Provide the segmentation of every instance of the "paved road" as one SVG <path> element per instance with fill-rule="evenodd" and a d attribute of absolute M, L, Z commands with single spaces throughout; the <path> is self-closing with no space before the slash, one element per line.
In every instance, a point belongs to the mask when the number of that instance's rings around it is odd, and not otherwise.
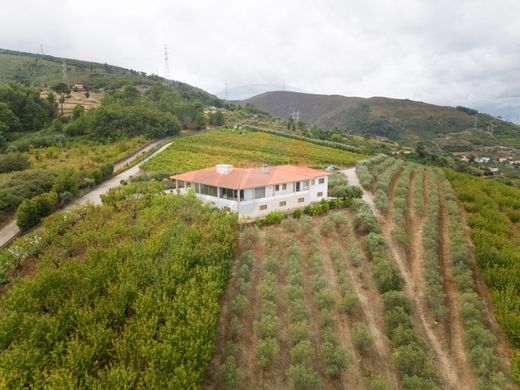
<path fill-rule="evenodd" d="M 101 204 L 101 195 L 105 193 L 110 189 L 120 185 L 121 180 L 127 180 L 131 177 L 139 173 L 140 166 L 150 159 L 163 151 L 170 146 L 174 142 L 169 142 L 160 148 L 138 164 L 124 171 L 110 179 L 104 182 L 94 189 L 81 197 L 75 200 L 65 208 L 65 210 L 76 205 L 84 204 L 90 202 L 94 204 Z M 3 227 L 0 231 L 0 248 L 4 246 L 12 240 L 15 236 L 19 234 L 20 230 L 17 225 L 15 219 Z M 157 145 L 161 141 L 156 141 L 142 149 L 115 165 L 115 169 L 119 169 L 131 161 L 143 152 L 147 152 Z"/>

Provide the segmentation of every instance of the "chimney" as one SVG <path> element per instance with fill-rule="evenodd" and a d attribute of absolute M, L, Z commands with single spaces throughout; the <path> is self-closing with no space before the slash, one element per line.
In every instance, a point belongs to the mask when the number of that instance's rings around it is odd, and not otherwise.
<path fill-rule="evenodd" d="M 263 173 L 267 173 L 268 171 L 268 165 L 266 164 L 262 164 L 261 169 L 261 170 Z"/>
<path fill-rule="evenodd" d="M 216 170 L 218 174 L 229 174 L 233 169 L 233 165 L 227 164 L 217 164 L 216 166 Z"/>

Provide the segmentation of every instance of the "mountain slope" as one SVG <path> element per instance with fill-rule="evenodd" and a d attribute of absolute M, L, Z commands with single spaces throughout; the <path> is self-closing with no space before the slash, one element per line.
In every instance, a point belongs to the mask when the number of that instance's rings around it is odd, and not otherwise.
<path fill-rule="evenodd" d="M 0 85 L 11 82 L 16 82 L 41 88 L 63 81 L 63 63 L 66 64 L 68 79 L 70 84 L 83 83 L 88 90 L 102 89 L 107 90 L 116 90 L 130 83 L 136 86 L 149 86 L 158 81 L 163 81 L 169 84 L 181 94 L 183 98 L 200 100 L 205 105 L 221 106 L 222 101 L 215 96 L 199 88 L 178 81 L 166 80 L 156 75 L 147 75 L 146 73 L 111 65 L 79 60 L 9 50 L 0 48 Z"/>
<path fill-rule="evenodd" d="M 275 91 L 258 95 L 244 101 L 276 117 L 287 118 L 295 111 L 300 111 L 300 118 L 309 125 L 323 128 L 347 130 L 356 133 L 384 136 L 394 140 L 409 144 L 414 144 L 419 141 L 430 141 L 439 136 L 473 129 L 476 111 L 463 107 L 446 107 L 403 99 L 394 99 L 383 97 L 364 98 L 335 95 L 319 95 L 280 91 Z M 479 126 L 480 130 L 475 129 L 480 138 L 483 129 L 487 130 L 492 126 L 498 139 L 506 139 L 512 143 L 517 143 L 514 138 L 520 134 L 519 127 L 486 114 L 478 114 Z"/>

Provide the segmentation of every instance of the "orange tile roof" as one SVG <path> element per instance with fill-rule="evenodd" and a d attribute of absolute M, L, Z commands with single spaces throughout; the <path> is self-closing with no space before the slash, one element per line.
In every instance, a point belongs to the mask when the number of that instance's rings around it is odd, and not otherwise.
<path fill-rule="evenodd" d="M 184 173 L 169 177 L 172 179 L 203 184 L 232 189 L 241 189 L 258 187 L 262 186 L 280 184 L 298 181 L 313 179 L 317 177 L 327 176 L 332 173 L 322 170 L 314 169 L 306 167 L 293 165 L 280 165 L 278 166 L 268 166 L 265 172 L 261 167 L 253 168 L 239 168 L 233 167 L 230 173 L 217 173 L 216 167 L 212 167 Z"/>

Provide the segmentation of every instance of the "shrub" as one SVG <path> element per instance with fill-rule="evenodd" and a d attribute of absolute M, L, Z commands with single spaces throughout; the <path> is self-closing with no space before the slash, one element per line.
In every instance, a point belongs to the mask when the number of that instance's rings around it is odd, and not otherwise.
<path fill-rule="evenodd" d="M 254 326 L 257 333 L 259 337 L 263 339 L 266 338 L 272 338 L 276 337 L 279 331 L 279 322 L 278 318 L 274 315 L 262 315 L 259 320 L 255 321 Z"/>
<path fill-rule="evenodd" d="M 392 355 L 397 369 L 402 376 L 415 376 L 427 378 L 433 377 L 433 369 L 424 348 L 416 343 L 411 343 L 409 344 L 400 346 L 394 349 L 394 351 Z"/>
<path fill-rule="evenodd" d="M 290 321 L 293 322 L 307 321 L 310 317 L 310 312 L 306 304 L 302 301 L 297 301 L 290 304 L 288 312 Z"/>
<path fill-rule="evenodd" d="M 417 376 L 411 376 L 405 375 L 402 380 L 402 385 L 404 390 L 434 390 L 440 388 L 436 382 L 431 379 Z"/>
<path fill-rule="evenodd" d="M 353 315 L 360 313 L 361 307 L 360 302 L 358 297 L 354 292 L 347 290 L 346 290 L 342 293 L 341 308 L 346 314 Z"/>
<path fill-rule="evenodd" d="M 30 167 L 30 163 L 27 155 L 19 153 L 10 153 L 6 154 L 0 155 L 0 173 L 6 173 L 16 171 L 22 171 Z"/>
<path fill-rule="evenodd" d="M 380 292 L 383 293 L 392 290 L 400 290 L 404 284 L 404 280 L 400 273 L 398 267 L 394 263 L 389 260 L 385 259 L 378 259 L 374 261 L 373 274 L 376 281 L 377 286 Z"/>
<path fill-rule="evenodd" d="M 307 321 L 303 320 L 298 322 L 292 322 L 289 326 L 288 331 L 290 343 L 294 345 L 298 343 L 309 338 L 309 326 Z"/>
<path fill-rule="evenodd" d="M 230 309 L 233 314 L 238 315 L 239 315 L 249 306 L 249 302 L 246 296 L 242 294 L 237 294 L 233 299 L 230 304 Z"/>
<path fill-rule="evenodd" d="M 288 376 L 290 389 L 297 390 L 317 390 L 321 389 L 321 382 L 318 373 L 311 368 L 300 364 L 291 364 L 288 370 Z"/>
<path fill-rule="evenodd" d="M 59 194 L 65 192 L 69 192 L 76 196 L 79 192 L 79 177 L 75 170 L 71 168 L 63 168 L 58 171 L 54 180 L 53 191 Z"/>
<path fill-rule="evenodd" d="M 314 350 L 311 343 L 308 339 L 303 339 L 305 340 L 300 341 L 293 346 L 290 350 L 291 364 L 301 364 L 305 366 L 310 367 L 311 366 L 314 353 Z"/>
<path fill-rule="evenodd" d="M 54 192 L 49 192 L 34 197 L 28 200 L 23 201 L 16 211 L 16 218 L 18 226 L 22 230 L 26 230 L 38 224 L 45 217 L 51 214 L 55 210 L 57 202 L 57 194 Z"/>
<path fill-rule="evenodd" d="M 280 350 L 278 343 L 275 338 L 268 338 L 260 341 L 256 348 L 256 358 L 259 366 L 263 369 L 267 369 L 279 358 Z"/>
<path fill-rule="evenodd" d="M 293 214 L 293 218 L 298 219 L 302 216 L 302 211 L 301 209 L 298 209 L 294 210 Z"/>
<path fill-rule="evenodd" d="M 361 352 L 365 352 L 373 343 L 373 339 L 371 334 L 368 328 L 364 325 L 360 323 L 356 323 L 353 327 L 352 332 L 352 342 L 354 346 L 357 350 Z"/>
<path fill-rule="evenodd" d="M 237 368 L 236 361 L 234 356 L 230 356 L 218 367 L 217 374 L 217 382 L 220 387 L 225 389 L 232 388 L 239 388 L 242 378 L 242 374 L 241 370 Z"/>
<path fill-rule="evenodd" d="M 386 214 L 389 208 L 388 199 L 387 195 L 382 189 L 378 189 L 375 194 L 375 203 L 377 207 L 381 212 Z"/>
<path fill-rule="evenodd" d="M 322 353 L 324 364 L 325 371 L 327 375 L 336 376 L 347 366 L 348 360 L 345 351 L 341 348 L 337 340 L 330 338 L 323 341 L 322 346 Z"/>
<path fill-rule="evenodd" d="M 66 191 L 59 194 L 59 198 L 63 203 L 67 204 L 71 202 L 74 197 L 74 196 L 71 192 L 67 191 Z"/>
<path fill-rule="evenodd" d="M 275 224 L 279 224 L 285 217 L 284 213 L 280 211 L 273 211 L 268 214 L 261 220 L 260 220 L 261 225 L 264 226 Z"/>
<path fill-rule="evenodd" d="M 385 310 L 390 310 L 397 307 L 402 308 L 406 314 L 410 314 L 412 308 L 411 301 L 405 293 L 401 291 L 389 291 L 382 294 L 383 303 Z"/>

